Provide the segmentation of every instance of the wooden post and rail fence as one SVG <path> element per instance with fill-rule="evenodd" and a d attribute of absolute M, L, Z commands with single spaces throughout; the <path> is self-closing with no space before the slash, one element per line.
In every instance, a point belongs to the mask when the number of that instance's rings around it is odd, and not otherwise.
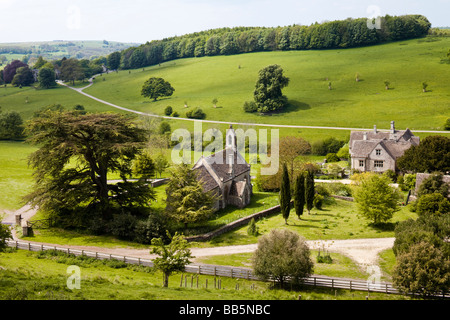
<path fill-rule="evenodd" d="M 391 283 L 384 282 L 376 283 L 370 283 L 369 281 L 313 275 L 305 279 L 303 283 L 305 285 L 317 287 L 325 287 L 335 289 L 345 289 L 358 291 L 377 292 L 391 294 L 401 294 Z M 69 255 L 80 256 L 84 256 L 102 260 L 108 259 L 109 260 L 115 259 L 126 263 L 149 267 L 155 266 L 150 259 L 145 259 L 137 257 L 130 257 L 84 250 L 73 249 L 27 242 L 13 241 L 8 240 L 7 244 L 9 247 L 31 251 L 43 251 L 54 250 L 63 252 Z M 227 277 L 237 279 L 253 280 L 258 281 L 261 280 L 253 274 L 253 270 L 249 268 L 222 266 L 202 264 L 190 264 L 185 267 L 185 272 L 195 275 L 204 275 L 218 277 Z M 450 293 L 446 293 L 439 296 L 446 298 L 450 298 Z"/>

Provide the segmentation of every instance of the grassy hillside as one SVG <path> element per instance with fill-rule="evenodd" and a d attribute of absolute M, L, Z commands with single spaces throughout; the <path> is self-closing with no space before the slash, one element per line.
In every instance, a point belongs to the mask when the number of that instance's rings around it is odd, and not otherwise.
<path fill-rule="evenodd" d="M 99 81 L 85 92 L 107 101 L 136 110 L 159 114 L 169 105 L 183 117 L 186 111 L 185 102 L 191 107 L 202 107 L 209 119 L 229 121 L 278 124 L 352 127 L 369 127 L 388 128 L 391 120 L 395 120 L 399 128 L 439 130 L 450 115 L 450 85 L 448 81 L 449 65 L 439 63 L 450 47 L 450 38 L 426 38 L 370 47 L 340 50 L 316 51 L 266 52 L 237 55 L 182 59 L 147 68 L 104 75 L 104 81 Z M 245 101 L 251 100 L 258 71 L 269 64 L 280 64 L 291 81 L 289 86 L 284 92 L 291 102 L 286 112 L 270 116 L 243 113 L 242 106 Z M 153 76 L 162 77 L 170 82 L 176 90 L 172 97 L 155 102 L 151 102 L 141 97 L 140 92 L 143 82 Z M 422 84 L 425 80 L 429 85 L 429 92 L 422 93 Z M 384 90 L 384 80 L 391 82 L 391 90 Z M 214 108 L 211 101 L 215 98 L 219 99 L 218 108 Z M 361 82 L 354 81 L 356 73 L 360 74 Z M 332 83 L 333 90 L 328 89 L 328 82 Z"/>

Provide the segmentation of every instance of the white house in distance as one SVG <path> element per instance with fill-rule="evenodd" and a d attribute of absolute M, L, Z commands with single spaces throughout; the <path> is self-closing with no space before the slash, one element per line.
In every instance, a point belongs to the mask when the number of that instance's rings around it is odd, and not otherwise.
<path fill-rule="evenodd" d="M 375 125 L 373 131 L 355 131 L 351 132 L 349 146 L 349 150 L 351 158 L 351 169 L 363 172 L 369 171 L 372 172 L 384 172 L 388 170 L 397 171 L 396 163 L 397 159 L 403 155 L 406 150 L 413 146 L 417 146 L 420 142 L 420 138 L 415 136 L 409 129 L 403 130 L 395 130 L 395 121 L 392 121 L 390 131 L 378 131 Z"/>
<path fill-rule="evenodd" d="M 193 169 L 196 173 L 198 178 L 203 182 L 203 188 L 204 192 L 211 191 L 220 197 L 214 206 L 216 210 L 224 208 L 228 205 L 232 205 L 241 208 L 247 206 L 250 202 L 252 194 L 252 187 L 250 177 L 251 165 L 247 163 L 237 149 L 237 138 L 235 132 L 231 125 L 226 134 L 226 148 L 208 157 L 201 157 L 194 166 Z"/>

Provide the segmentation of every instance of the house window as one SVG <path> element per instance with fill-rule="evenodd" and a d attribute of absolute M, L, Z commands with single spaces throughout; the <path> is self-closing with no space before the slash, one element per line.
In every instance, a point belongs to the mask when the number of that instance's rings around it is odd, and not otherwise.
<path fill-rule="evenodd" d="M 364 161 L 363 160 L 359 160 L 359 167 L 364 167 Z"/>
<path fill-rule="evenodd" d="M 374 160 L 374 167 L 377 168 L 383 168 L 384 163 L 385 162 L 381 161 L 376 160 L 375 162 Z"/>
<path fill-rule="evenodd" d="M 381 155 L 381 149 L 377 149 L 376 152 L 377 157 L 378 156 Z"/>

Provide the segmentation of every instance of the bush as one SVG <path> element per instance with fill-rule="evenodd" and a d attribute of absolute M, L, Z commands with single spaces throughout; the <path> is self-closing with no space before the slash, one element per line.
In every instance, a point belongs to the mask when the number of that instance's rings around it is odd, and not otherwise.
<path fill-rule="evenodd" d="M 259 235 L 259 231 L 254 218 L 252 218 L 248 225 L 247 232 L 247 234 L 253 236 L 257 236 Z"/>
<path fill-rule="evenodd" d="M 313 271 L 313 263 L 310 257 L 310 250 L 304 238 L 294 232 L 284 229 L 280 230 L 274 229 L 269 234 L 260 238 L 258 242 L 258 247 L 253 256 L 253 268 L 255 275 L 264 280 L 271 279 L 278 282 L 282 285 L 288 279 L 295 283 L 300 283 L 305 278 L 310 276 Z"/>
<path fill-rule="evenodd" d="M 339 162 L 340 160 L 338 156 L 337 157 L 336 153 L 328 153 L 326 156 L 327 163 Z"/>
<path fill-rule="evenodd" d="M 135 233 L 135 229 L 137 222 L 137 218 L 129 214 L 115 214 L 112 221 L 109 224 L 109 229 L 112 235 L 124 240 L 133 240 Z"/>
<path fill-rule="evenodd" d="M 192 110 L 191 110 L 185 113 L 187 118 L 196 119 L 204 119 L 206 118 L 206 114 L 200 108 L 196 108 Z"/>
<path fill-rule="evenodd" d="M 139 243 L 146 244 L 151 244 L 151 240 L 154 238 L 160 238 L 166 243 L 170 242 L 170 238 L 167 236 L 167 232 L 170 228 L 166 216 L 162 214 L 158 213 L 152 213 L 146 220 L 137 222 L 135 230 L 135 235 L 134 240 Z"/>
<path fill-rule="evenodd" d="M 173 112 L 173 108 L 171 106 L 167 106 L 164 111 L 164 113 L 166 116 L 170 116 Z"/>
<path fill-rule="evenodd" d="M 253 101 L 246 101 L 243 106 L 244 111 L 248 113 L 252 113 L 257 112 L 258 109 L 256 103 Z"/>
<path fill-rule="evenodd" d="M 420 197 L 417 202 L 416 207 L 417 214 L 426 216 L 435 214 L 439 215 L 440 214 L 445 214 L 450 212 L 450 203 L 447 198 L 444 198 L 443 194 L 437 193 L 430 194 L 426 194 Z"/>
<path fill-rule="evenodd" d="M 316 209 L 321 210 L 323 205 L 324 198 L 325 197 L 319 194 L 315 194 L 313 202 L 313 204 Z"/>
<path fill-rule="evenodd" d="M 424 297 L 439 294 L 446 292 L 450 289 L 450 260 L 444 256 L 443 252 L 429 243 L 425 242 L 421 242 L 411 246 L 407 252 L 400 254 L 397 258 L 397 263 L 394 268 L 392 276 L 394 284 L 401 292 L 418 294 Z"/>
<path fill-rule="evenodd" d="M 159 129 L 159 133 L 163 135 L 164 134 L 168 132 L 170 133 L 171 132 L 171 128 L 170 124 L 164 121 L 160 123 Z"/>
<path fill-rule="evenodd" d="M 177 113 L 176 111 L 172 113 L 171 116 L 174 117 L 179 117 L 178 111 Z"/>

